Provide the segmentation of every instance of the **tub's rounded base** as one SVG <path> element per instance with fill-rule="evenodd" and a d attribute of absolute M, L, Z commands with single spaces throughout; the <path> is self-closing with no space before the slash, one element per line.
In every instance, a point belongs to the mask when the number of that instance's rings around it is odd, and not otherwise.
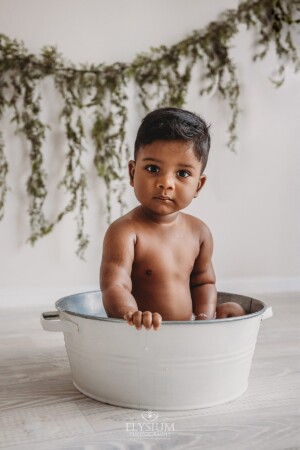
<path fill-rule="evenodd" d="M 216 406 L 230 402 L 237 399 L 244 394 L 248 390 L 248 385 L 240 392 L 230 397 L 219 400 L 214 402 L 208 403 L 199 403 L 192 405 L 185 406 L 179 405 L 166 406 L 162 405 L 154 406 L 156 405 L 142 405 L 130 404 L 126 402 L 118 403 L 109 401 L 109 400 L 95 394 L 89 392 L 81 388 L 74 380 L 73 382 L 74 387 L 80 392 L 86 396 L 92 399 L 103 403 L 125 408 L 141 410 L 167 411 L 191 410 L 207 408 Z"/>

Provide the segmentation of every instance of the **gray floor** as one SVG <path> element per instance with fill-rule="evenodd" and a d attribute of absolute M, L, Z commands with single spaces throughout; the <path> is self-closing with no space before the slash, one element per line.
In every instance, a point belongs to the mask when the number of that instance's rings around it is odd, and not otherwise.
<path fill-rule="evenodd" d="M 239 399 L 221 406 L 192 411 L 160 413 L 161 421 L 166 417 L 175 425 L 168 439 L 153 439 L 130 437 L 127 424 L 141 419 L 141 411 L 119 408 L 93 401 L 75 390 L 72 384 L 62 333 L 48 333 L 42 330 L 39 321 L 40 309 L 35 308 L 23 310 L 2 309 L 0 333 L 0 448 L 37 450 L 56 449 L 85 450 L 104 449 L 228 449 L 285 450 L 300 449 L 300 439 L 299 338 L 300 294 L 277 294 L 257 296 L 273 307 L 274 318 L 262 322 L 251 371 L 248 391 Z"/>

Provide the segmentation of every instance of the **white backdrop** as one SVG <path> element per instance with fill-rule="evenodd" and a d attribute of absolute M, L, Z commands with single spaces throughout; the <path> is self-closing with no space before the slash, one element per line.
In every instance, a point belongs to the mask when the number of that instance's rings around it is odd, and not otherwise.
<path fill-rule="evenodd" d="M 300 162 L 299 134 L 300 112 L 300 77 L 287 66 L 286 83 L 276 90 L 268 79 L 277 63 L 274 55 L 270 54 L 267 60 L 252 64 L 253 40 L 251 35 L 241 28 L 233 49 L 242 88 L 240 101 L 241 111 L 238 126 L 239 141 L 236 153 L 232 153 L 226 146 L 229 112 L 226 105 L 216 98 L 200 98 L 196 76 L 189 92 L 186 108 L 199 113 L 211 124 L 212 148 L 207 170 L 208 181 L 199 198 L 188 208 L 189 212 L 204 220 L 212 230 L 215 244 L 214 262 L 219 288 L 251 293 L 265 291 L 300 289 L 300 219 L 299 204 L 300 182 L 299 172 Z M 162 44 L 172 45 L 216 18 L 224 10 L 237 5 L 237 0 L 223 0 L 209 2 L 202 0 L 153 0 L 149 2 L 138 0 L 25 0 L 0 0 L 0 31 L 12 38 L 23 39 L 26 47 L 32 52 L 38 52 L 45 45 L 56 45 L 62 54 L 74 62 L 108 63 L 132 60 L 137 53 Z M 4 220 L 0 224 L 0 291 L 2 304 L 25 304 L 42 301 L 51 304 L 57 295 L 97 288 L 102 239 L 106 228 L 104 187 L 92 171 L 89 194 L 90 207 L 87 216 L 87 231 L 90 237 L 90 244 L 84 263 L 75 256 L 75 240 L 76 224 L 71 216 L 56 227 L 55 231 L 32 247 L 25 243 L 29 233 L 25 189 L 28 170 L 23 148 L 24 143 L 8 126 L 8 116 L 0 124 L 6 138 L 6 150 L 11 169 L 8 180 L 12 191 L 8 194 Z M 50 173 L 53 195 L 48 207 L 49 213 L 54 213 L 62 201 L 61 194 L 56 197 L 55 185 L 58 180 L 59 162 L 52 154 L 64 144 L 62 127 L 52 118 L 52 126 L 56 135 L 45 148 L 45 162 Z M 133 100 L 130 112 L 131 120 L 128 132 L 131 146 L 141 118 L 135 109 Z M 136 203 L 129 186 L 127 195 L 129 208 L 135 207 Z M 49 96 L 50 109 L 57 107 L 55 97 Z M 114 216 L 118 217 L 118 210 L 114 209 Z"/>

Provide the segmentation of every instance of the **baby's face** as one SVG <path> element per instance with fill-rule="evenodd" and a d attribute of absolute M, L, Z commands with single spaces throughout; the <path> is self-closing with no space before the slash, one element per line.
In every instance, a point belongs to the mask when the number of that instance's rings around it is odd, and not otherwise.
<path fill-rule="evenodd" d="M 139 149 L 136 161 L 129 161 L 129 169 L 131 184 L 134 188 L 135 194 L 138 200 L 144 208 L 153 213 L 159 215 L 166 215 L 174 213 L 183 209 L 190 204 L 192 200 L 197 194 L 203 185 L 206 179 L 205 175 L 201 175 L 201 162 L 197 160 L 192 148 L 192 144 L 187 142 L 174 140 L 170 141 L 164 141 L 158 140 Z"/>

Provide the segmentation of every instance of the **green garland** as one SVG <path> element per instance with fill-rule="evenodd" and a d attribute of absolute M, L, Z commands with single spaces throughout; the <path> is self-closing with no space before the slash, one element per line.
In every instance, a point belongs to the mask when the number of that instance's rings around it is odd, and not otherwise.
<path fill-rule="evenodd" d="M 29 53 L 21 43 L 0 34 L 0 120 L 6 109 L 13 111 L 12 121 L 18 131 L 26 137 L 30 147 L 31 172 L 27 182 L 27 192 L 29 200 L 30 235 L 29 240 L 32 244 L 52 231 L 54 226 L 68 213 L 75 212 L 77 220 L 78 255 L 82 258 L 89 241 L 84 231 L 84 218 L 87 202 L 88 175 L 83 163 L 87 131 L 84 126 L 84 114 L 89 110 L 92 116 L 91 135 L 94 145 L 94 164 L 98 174 L 106 183 L 108 218 L 110 218 L 112 196 L 116 196 L 121 206 L 125 207 L 122 195 L 124 190 L 125 164 L 129 155 L 125 129 L 128 120 L 127 89 L 129 81 L 134 82 L 144 111 L 161 106 L 183 106 L 194 66 L 200 61 L 203 69 L 200 95 L 208 94 L 214 89 L 228 103 L 231 113 L 229 128 L 229 148 L 234 149 L 237 138 L 236 132 L 239 109 L 238 104 L 240 89 L 235 63 L 230 56 L 231 41 L 238 32 L 239 24 L 245 24 L 247 29 L 255 31 L 257 52 L 253 56 L 254 61 L 265 58 L 271 46 L 275 49 L 279 64 L 276 77 L 271 80 L 278 87 L 284 82 L 284 65 L 290 61 L 298 72 L 300 65 L 292 34 L 299 24 L 300 0 L 250 0 L 243 3 L 235 10 L 227 10 L 218 21 L 212 22 L 204 29 L 195 31 L 185 39 L 170 47 L 163 46 L 151 49 L 148 53 L 138 55 L 130 64 L 123 63 L 76 66 L 66 60 L 52 47 L 45 47 L 38 56 Z M 65 153 L 65 172 L 60 184 L 68 194 L 68 203 L 52 222 L 45 218 L 44 205 L 47 195 L 47 174 L 44 167 L 43 146 L 49 126 L 41 120 L 41 81 L 50 76 L 64 103 L 61 113 L 61 119 L 64 124 L 68 147 Z M 7 181 L 8 165 L 4 150 L 3 138 L 0 131 L 0 221 L 3 217 L 6 195 L 8 190 Z"/>

